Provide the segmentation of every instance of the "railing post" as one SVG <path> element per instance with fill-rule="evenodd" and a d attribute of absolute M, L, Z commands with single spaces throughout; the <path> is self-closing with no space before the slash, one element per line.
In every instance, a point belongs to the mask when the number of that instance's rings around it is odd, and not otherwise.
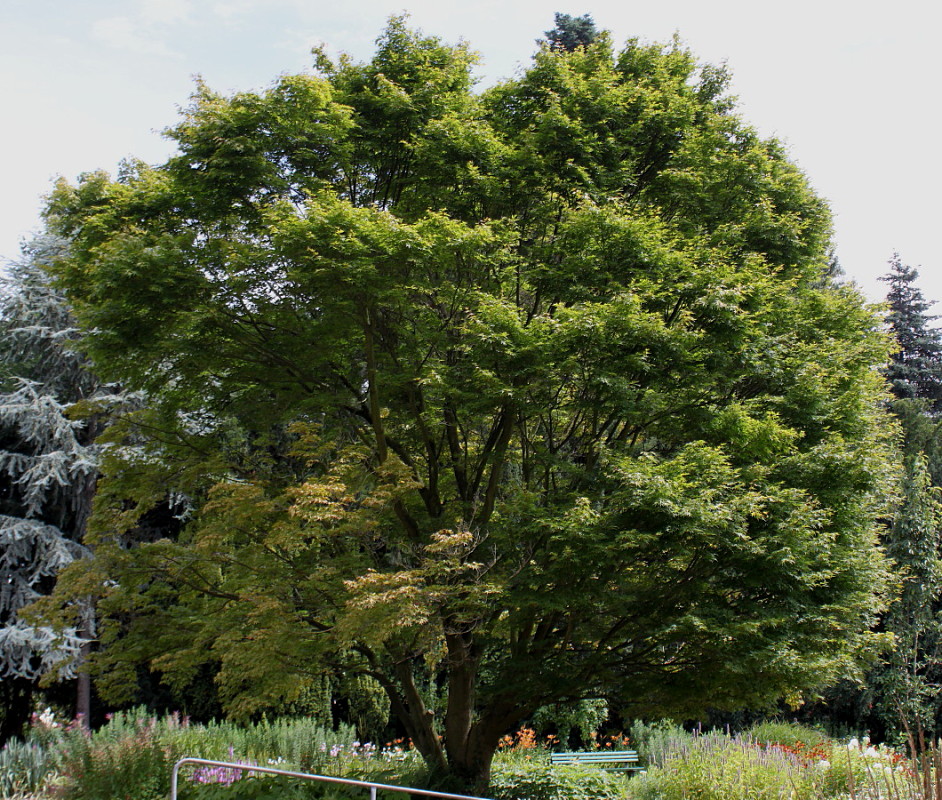
<path fill-rule="evenodd" d="M 174 764 L 171 779 L 171 789 L 170 800 L 177 800 L 178 786 L 178 775 L 180 767 L 184 760 L 181 760 Z"/>
<path fill-rule="evenodd" d="M 370 800 L 376 800 L 377 796 L 377 790 L 375 786 L 370 786 Z"/>

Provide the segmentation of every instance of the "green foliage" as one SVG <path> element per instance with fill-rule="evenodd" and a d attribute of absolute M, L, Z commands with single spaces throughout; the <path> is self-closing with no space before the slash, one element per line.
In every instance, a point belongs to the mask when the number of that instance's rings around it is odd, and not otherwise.
<path fill-rule="evenodd" d="M 660 720 L 649 722 L 635 719 L 630 728 L 629 737 L 632 747 L 638 752 L 640 761 L 645 764 L 652 763 L 661 763 L 669 754 L 685 747 L 690 735 L 680 726 L 668 720 Z"/>
<path fill-rule="evenodd" d="M 554 16 L 555 25 L 553 29 L 545 32 L 550 47 L 561 50 L 572 51 L 579 47 L 586 47 L 593 43 L 599 35 L 591 16 L 587 14 L 579 17 L 557 12 Z"/>
<path fill-rule="evenodd" d="M 903 264 L 898 254 L 894 254 L 884 280 L 888 285 L 886 323 L 896 342 L 886 374 L 895 397 L 888 407 L 902 429 L 901 456 L 903 480 L 893 519 L 884 536 L 884 546 L 894 568 L 892 600 L 881 624 L 894 640 L 869 676 L 867 688 L 857 703 L 872 708 L 876 724 L 902 739 L 904 720 L 929 731 L 939 731 L 940 711 L 937 688 L 942 672 L 942 661 L 939 614 L 942 571 L 939 536 L 942 523 L 939 488 L 942 483 L 942 439 L 939 435 L 938 405 L 942 396 L 942 337 L 927 312 L 931 306 L 916 285 L 917 270 Z"/>
<path fill-rule="evenodd" d="M 582 700 L 570 705 L 559 704 L 538 708 L 531 720 L 540 738 L 544 738 L 552 730 L 563 749 L 567 749 L 574 731 L 582 744 L 588 743 L 592 735 L 597 731 L 608 716 L 608 706 L 603 700 Z"/>
<path fill-rule="evenodd" d="M 499 756 L 495 759 L 490 786 L 490 796 L 498 800 L 624 800 L 628 795 L 627 779 L 623 776 L 609 773 L 598 769 L 566 765 L 552 766 L 543 754 L 531 760 Z"/>
<path fill-rule="evenodd" d="M 251 764 L 277 764 L 289 769 L 332 775 L 345 774 L 370 758 L 372 752 L 357 747 L 355 730 L 348 726 L 332 732 L 309 719 L 280 719 L 247 725 L 220 722 L 193 726 L 175 715 L 157 719 L 142 708 L 115 714 L 104 727 L 90 735 L 77 731 L 66 731 L 52 737 L 45 747 L 57 754 L 58 769 L 64 777 L 64 793 L 69 800 L 102 800 L 115 797 L 143 800 L 166 796 L 173 764 L 184 756 Z"/>
<path fill-rule="evenodd" d="M 335 784 L 311 783 L 302 780 L 258 775 L 254 777 L 245 778 L 230 784 L 222 783 L 186 784 L 177 795 L 183 800 L 348 800 L 352 798 L 362 798 L 366 792 L 363 788 L 347 787 Z"/>
<path fill-rule="evenodd" d="M 749 739 L 734 738 L 721 734 L 712 733 L 703 735 L 689 735 L 675 741 L 673 747 L 662 753 L 646 772 L 633 780 L 631 796 L 636 800 L 682 800 L 693 797 L 709 800 L 750 800 L 754 798 L 792 798 L 796 800 L 818 800 L 822 798 L 847 796 L 847 773 L 840 770 L 843 765 L 823 768 L 803 762 L 788 751 L 777 747 L 760 748 Z"/>
<path fill-rule="evenodd" d="M 765 721 L 751 726 L 744 734 L 744 738 L 751 739 L 759 744 L 767 745 L 778 744 L 800 749 L 810 749 L 822 746 L 829 742 L 829 736 L 814 728 L 792 722 Z"/>
<path fill-rule="evenodd" d="M 889 308 L 886 321 L 898 346 L 886 373 L 894 394 L 901 399 L 919 399 L 927 401 L 935 408 L 942 399 L 942 334 L 930 324 L 937 318 L 926 314 L 933 303 L 924 299 L 921 290 L 914 284 L 919 275 L 916 269 L 903 263 L 896 252 L 889 262 L 890 272 L 880 279 L 888 283 L 887 301 Z"/>
<path fill-rule="evenodd" d="M 532 737 L 523 737 L 515 747 L 500 750 L 493 763 L 491 798 L 525 800 L 583 798 L 618 800 L 679 800 L 694 797 L 734 800 L 760 798 L 815 800 L 888 796 L 900 800 L 924 799 L 922 779 L 931 776 L 938 757 L 933 748 L 923 748 L 918 762 L 912 762 L 889 749 L 854 740 L 847 743 L 831 741 L 803 727 L 778 722 L 757 726 L 744 736 L 733 737 L 716 732 L 703 735 L 687 733 L 665 722 L 633 725 L 633 745 L 651 754 L 646 772 L 630 777 L 586 767 L 550 766 L 546 750 L 533 746 Z M 260 726 L 240 727 L 227 723 L 191 726 L 173 716 L 155 720 L 139 710 L 116 717 L 92 737 L 77 728 L 51 728 L 37 731 L 44 742 L 45 757 L 22 753 L 12 760 L 33 764 L 38 774 L 52 765 L 64 766 L 66 777 L 53 775 L 45 784 L 45 792 L 53 785 L 57 797 L 142 798 L 162 796 L 170 773 L 155 750 L 162 749 L 168 762 L 184 753 L 252 766 L 260 763 L 297 771 L 300 764 L 283 758 L 286 746 L 303 753 L 303 741 L 334 742 L 329 760 L 300 770 L 345 778 L 408 786 L 430 786 L 429 774 L 414 751 L 354 748 L 354 741 L 315 728 L 301 720 L 281 720 Z M 181 770 L 180 795 L 183 800 L 266 800 L 280 796 L 292 800 L 334 800 L 365 795 L 364 790 L 203 766 Z M 107 772 L 117 767 L 124 781 L 118 784 Z M 81 781 L 71 780 L 79 770 L 87 771 Z M 398 796 L 379 792 L 383 800 Z M 25 773 L 21 762 L 17 774 Z"/>
<path fill-rule="evenodd" d="M 898 584 L 884 622 L 895 638 L 894 646 L 879 669 L 875 670 L 872 681 L 877 697 L 877 710 L 889 730 L 900 730 L 905 722 L 929 731 L 937 730 L 940 707 L 937 685 L 942 669 L 939 609 L 939 599 L 942 592 L 942 561 L 939 554 L 942 519 L 942 499 L 939 488 L 931 484 L 926 457 L 912 456 L 906 459 L 901 501 L 886 539 L 886 548 L 895 565 Z"/>
<path fill-rule="evenodd" d="M 170 777 L 174 763 L 184 754 L 169 744 L 161 741 L 153 724 L 144 723 L 136 726 L 133 731 L 108 731 L 87 736 L 73 736 L 63 740 L 63 749 L 60 755 L 60 770 L 65 780 L 64 793 L 67 800 L 104 800 L 118 798 L 125 800 L 162 800 L 170 792 Z"/>
<path fill-rule="evenodd" d="M 49 750 L 38 744 L 11 739 L 0 750 L 0 798 L 10 798 L 21 795 L 38 793 L 44 781 L 54 768 Z"/>
<path fill-rule="evenodd" d="M 390 709 L 389 698 L 378 681 L 366 675 L 355 675 L 343 683 L 342 692 L 348 703 L 350 718 L 357 730 L 362 741 L 379 742 L 383 740 L 383 736 L 390 719 Z"/>
<path fill-rule="evenodd" d="M 899 800 L 914 800 L 932 796 L 931 781 L 923 783 L 925 776 L 932 773 L 934 752 L 927 752 L 924 760 L 917 763 L 884 746 L 874 747 L 867 740 L 833 741 L 811 729 L 779 723 L 768 723 L 755 727 L 743 736 L 731 736 L 715 732 L 701 735 L 685 733 L 676 728 L 668 732 L 663 724 L 646 728 L 660 744 L 654 748 L 649 769 L 629 783 L 632 800 L 683 800 L 694 797 L 710 800 L 751 800 L 755 798 L 788 798 L 792 800 L 811 800 L 890 797 Z"/>
<path fill-rule="evenodd" d="M 431 769 L 483 784 L 499 738 L 541 706 L 603 696 L 636 713 L 767 705 L 854 671 L 878 638 L 870 632 L 886 575 L 875 534 L 892 478 L 877 365 L 888 346 L 860 295 L 826 282 L 830 225 L 827 209 L 776 142 L 763 140 L 730 112 L 723 71 L 701 66 L 680 44 L 613 47 L 608 35 L 573 50 L 542 48 L 527 72 L 480 95 L 470 93 L 472 53 L 411 30 L 394 18 L 369 63 L 319 61 L 319 77 L 282 77 L 268 92 L 221 97 L 200 87 L 172 136 L 180 152 L 162 167 L 129 164 L 115 182 L 99 173 L 57 187 L 46 212 L 51 226 L 73 240 L 73 253 L 55 266 L 88 332 L 82 343 L 108 378 L 147 393 L 151 405 L 112 428 L 91 531 L 96 560 L 62 577 L 60 599 L 100 592 L 102 650 L 95 656 L 101 692 L 119 698 L 141 663 L 183 682 L 208 658 L 219 664 L 219 690 L 229 713 L 246 718 L 300 697 L 314 674 L 361 675 L 377 682 Z M 170 492 L 185 497 L 190 516 L 182 535 L 130 545 L 139 524 Z"/>

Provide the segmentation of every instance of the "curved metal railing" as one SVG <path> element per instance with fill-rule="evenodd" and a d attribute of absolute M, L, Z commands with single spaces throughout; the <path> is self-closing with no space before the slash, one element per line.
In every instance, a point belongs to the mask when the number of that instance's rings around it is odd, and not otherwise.
<path fill-rule="evenodd" d="M 290 771 L 267 767 L 186 757 L 176 762 L 172 770 L 170 800 L 177 800 L 179 769 L 186 764 L 193 764 L 236 769 L 317 781 L 361 787 L 370 790 L 370 800 L 376 800 L 378 790 L 397 792 L 451 800 L 488 800 L 482 798 L 386 784 Z"/>

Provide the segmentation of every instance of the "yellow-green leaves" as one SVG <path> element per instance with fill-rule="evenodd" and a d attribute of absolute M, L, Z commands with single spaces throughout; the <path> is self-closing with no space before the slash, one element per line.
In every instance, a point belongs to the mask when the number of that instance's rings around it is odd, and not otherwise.
<path fill-rule="evenodd" d="M 472 94 L 467 47 L 449 47 L 392 20 L 371 63 L 321 64 L 322 77 L 288 76 L 264 93 L 220 97 L 202 88 L 178 129 L 179 155 L 160 168 L 134 168 L 113 183 L 98 174 L 56 190 L 49 217 L 74 240 L 74 256 L 57 267 L 90 329 L 87 345 L 109 375 L 146 392 L 152 410 L 129 421 L 104 481 L 97 525 L 133 542 L 135 517 L 157 508 L 168 490 L 186 495 L 190 517 L 168 540 L 108 554 L 120 584 L 108 613 L 119 619 L 119 601 L 164 619 L 171 604 L 195 640 L 214 647 L 231 709 L 252 710 L 255 683 L 272 693 L 288 689 L 264 670 L 365 672 L 382 683 L 432 765 L 443 759 L 435 722 L 424 712 L 415 682 L 451 687 L 446 747 L 487 753 L 507 727 L 538 704 L 606 693 L 659 712 L 769 702 L 844 672 L 875 637 L 868 632 L 884 575 L 873 532 L 890 483 L 878 373 L 887 345 L 860 296 L 824 280 L 830 221 L 825 207 L 777 143 L 764 141 L 729 112 L 722 71 L 701 68 L 683 47 L 629 44 L 617 54 L 606 36 L 572 52 L 543 48 L 525 73 L 478 96 Z M 115 622 L 114 647 L 154 658 L 150 641 Z"/>

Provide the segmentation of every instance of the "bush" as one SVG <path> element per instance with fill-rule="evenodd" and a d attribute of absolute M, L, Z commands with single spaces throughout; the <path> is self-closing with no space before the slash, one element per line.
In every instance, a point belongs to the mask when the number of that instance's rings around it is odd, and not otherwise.
<path fill-rule="evenodd" d="M 495 759 L 492 770 L 490 796 L 496 800 L 625 800 L 628 796 L 628 779 L 621 775 L 612 774 L 599 769 L 567 765 L 551 766 L 545 757 L 536 756 L 529 760 L 518 757 L 505 757 L 500 754 Z"/>
<path fill-rule="evenodd" d="M 312 720 L 285 719 L 242 726 L 227 722 L 191 726 L 176 714 L 157 719 L 142 708 L 115 714 L 105 726 L 91 736 L 74 733 L 62 736 L 58 742 L 66 800 L 156 800 L 169 794 L 172 766 L 184 756 L 250 764 L 282 766 L 286 769 L 332 775 L 347 775 L 375 756 L 375 745 L 357 743 L 353 726 L 342 726 L 337 732 L 326 729 Z M 181 787 L 188 782 L 189 771 L 181 773 Z M 265 791 L 265 787 L 252 784 L 251 791 Z"/>
<path fill-rule="evenodd" d="M 17 795 L 37 792 L 53 766 L 49 752 L 39 744 L 10 740 L 0 751 L 0 797 L 7 798 Z"/>
<path fill-rule="evenodd" d="M 61 756 L 61 770 L 65 783 L 64 793 L 67 800 L 162 800 L 169 794 L 172 767 L 180 755 L 171 743 L 161 741 L 156 720 L 138 722 L 133 728 L 122 724 L 114 729 L 107 726 L 95 734 L 64 739 L 64 750 Z"/>
<path fill-rule="evenodd" d="M 760 744 L 774 744 L 783 745 L 793 748 L 811 750 L 828 746 L 830 739 L 827 735 L 820 731 L 797 723 L 774 721 L 768 721 L 751 726 L 744 735 Z"/>
<path fill-rule="evenodd" d="M 665 720 L 649 723 L 636 720 L 632 723 L 629 734 L 629 739 L 633 748 L 637 751 L 642 764 L 659 764 L 672 753 L 687 746 L 692 735 L 673 723 Z"/>
<path fill-rule="evenodd" d="M 801 767 L 791 755 L 779 749 L 763 749 L 750 742 L 718 734 L 707 734 L 702 736 L 689 736 L 682 746 L 658 759 L 659 763 L 637 778 L 632 787 L 633 800 L 683 800 L 694 797 L 700 800 L 751 800 L 755 798 L 793 798 L 797 800 L 810 800 L 818 797 L 814 790 L 812 773 Z"/>
<path fill-rule="evenodd" d="M 794 744 L 760 743 L 748 736 L 731 737 L 720 733 L 675 736 L 671 747 L 660 750 L 654 766 L 631 783 L 631 800 L 755 800 L 759 798 L 788 798 L 794 800 L 854 799 L 888 797 L 900 800 L 923 797 L 908 761 L 890 749 L 852 740 L 845 744 L 826 740 L 820 745 L 814 736 L 794 738 Z"/>
<path fill-rule="evenodd" d="M 361 788 L 310 782 L 282 777 L 250 777 L 231 783 L 180 784 L 179 793 L 180 800 L 353 800 L 363 800 L 366 791 Z"/>
<path fill-rule="evenodd" d="M 531 721 L 538 734 L 546 740 L 548 733 L 555 731 L 555 737 L 564 749 L 569 748 L 574 731 L 581 747 L 587 745 L 608 716 L 608 707 L 604 700 L 583 700 L 575 703 L 543 706 L 534 713 Z"/>
<path fill-rule="evenodd" d="M 173 737 L 188 756 L 219 760 L 240 759 L 264 765 L 276 761 L 287 768 L 316 773 L 338 774 L 342 762 L 361 756 L 373 746 L 362 745 L 356 741 L 356 730 L 351 726 L 342 724 L 336 732 L 311 719 L 279 719 L 274 721 L 263 720 L 252 725 L 238 725 L 229 722 L 211 723 L 204 726 L 190 726 L 186 732 L 175 732 Z"/>

